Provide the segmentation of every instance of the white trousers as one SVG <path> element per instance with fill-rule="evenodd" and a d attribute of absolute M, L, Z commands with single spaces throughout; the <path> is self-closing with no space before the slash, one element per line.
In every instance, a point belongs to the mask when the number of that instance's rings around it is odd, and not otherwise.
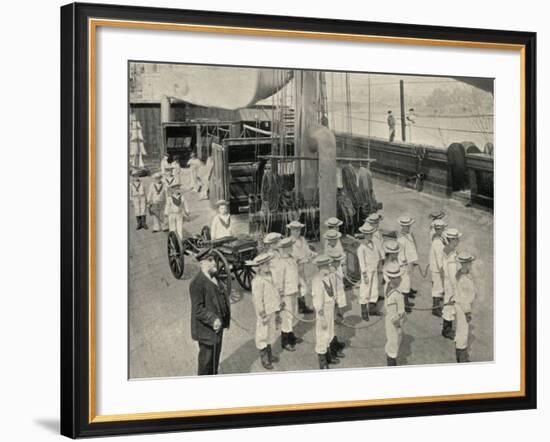
<path fill-rule="evenodd" d="M 402 280 L 398 290 L 404 294 L 408 294 L 411 290 L 411 271 L 410 267 L 407 265 L 405 266 L 403 266 L 403 267 L 405 271 L 403 275 L 402 276 Z"/>
<path fill-rule="evenodd" d="M 316 338 L 315 352 L 318 354 L 324 354 L 326 353 L 331 341 L 334 336 L 334 303 L 325 303 L 324 316 L 320 316 L 317 312 L 316 317 L 316 322 L 315 326 Z"/>
<path fill-rule="evenodd" d="M 179 214 L 169 214 L 168 217 L 168 222 L 169 230 L 178 234 L 180 240 L 184 238 L 183 233 L 184 219 L 183 215 Z"/>
<path fill-rule="evenodd" d="M 300 286 L 299 293 L 301 297 L 306 296 L 306 295 L 309 290 L 309 288 L 307 282 L 305 278 L 305 264 L 298 264 L 299 278 L 299 282 Z"/>
<path fill-rule="evenodd" d="M 289 333 L 293 331 L 294 319 L 293 315 L 297 316 L 297 294 L 292 295 L 288 296 L 287 295 L 283 296 L 283 302 L 285 303 L 285 307 L 281 313 L 281 331 L 285 333 Z"/>
<path fill-rule="evenodd" d="M 368 272 L 368 281 L 366 284 L 364 281 L 363 276 L 361 276 L 361 282 L 359 288 L 359 300 L 360 304 L 375 303 L 378 301 L 379 287 L 379 283 L 377 271 Z"/>
<path fill-rule="evenodd" d="M 455 304 L 455 310 L 456 314 L 455 317 L 456 321 L 455 340 L 455 345 L 457 349 L 464 349 L 468 348 L 469 326 L 468 322 L 467 322 L 465 313 L 462 308 L 459 304 Z"/>
<path fill-rule="evenodd" d="M 132 197 L 132 202 L 134 209 L 135 216 L 142 216 L 146 214 L 146 198 L 144 197 L 134 197 L 133 199 Z"/>
<path fill-rule="evenodd" d="M 440 298 L 443 297 L 444 290 L 442 280 L 441 273 L 432 271 L 431 273 L 432 281 L 432 297 L 436 298 Z"/>
<path fill-rule="evenodd" d="M 273 314 L 268 315 L 265 321 L 258 317 L 256 323 L 256 328 L 255 343 L 257 349 L 261 350 L 274 343 L 276 339 L 276 313 L 271 313 Z"/>
<path fill-rule="evenodd" d="M 392 358 L 397 358 L 399 352 L 399 348 L 401 344 L 403 331 L 401 327 L 396 327 L 392 322 L 388 316 L 386 316 L 385 319 L 386 340 L 385 349 L 386 355 Z"/>

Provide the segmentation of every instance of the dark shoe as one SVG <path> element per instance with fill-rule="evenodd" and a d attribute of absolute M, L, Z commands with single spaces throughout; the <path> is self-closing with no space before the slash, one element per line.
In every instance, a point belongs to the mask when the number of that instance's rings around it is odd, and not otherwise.
<path fill-rule="evenodd" d="M 368 306 L 367 304 L 361 304 L 361 316 L 363 320 L 368 321 L 369 321 L 369 317 Z"/>
<path fill-rule="evenodd" d="M 387 366 L 397 366 L 397 362 L 396 358 L 392 358 L 388 356 L 387 357 Z"/>
<path fill-rule="evenodd" d="M 369 316 L 381 316 L 381 313 L 378 311 L 376 303 L 369 303 L 368 306 L 368 312 Z"/>
<path fill-rule="evenodd" d="M 345 356 L 344 354 L 339 347 L 337 343 L 336 337 L 334 337 L 330 343 L 329 348 L 332 357 L 339 358 L 344 358 Z"/>
<path fill-rule="evenodd" d="M 264 368 L 268 370 L 272 370 L 274 368 L 273 367 L 269 359 L 267 348 L 263 348 L 265 349 L 261 349 L 260 352 L 261 363 Z"/>
<path fill-rule="evenodd" d="M 303 341 L 303 339 L 295 335 L 294 332 L 290 332 L 289 335 L 289 341 L 292 346 L 294 346 L 297 344 L 301 344 Z"/>
<path fill-rule="evenodd" d="M 454 340 L 455 334 L 453 330 L 453 325 L 452 321 L 443 320 L 443 324 L 442 331 L 442 336 L 448 339 Z"/>
<path fill-rule="evenodd" d="M 291 343 L 289 339 L 289 333 L 282 332 L 281 335 L 281 345 L 283 349 L 291 352 L 295 351 L 295 349 L 293 345 Z"/>
<path fill-rule="evenodd" d="M 329 365 L 331 364 L 336 365 L 340 363 L 340 360 L 332 354 L 330 347 L 328 349 L 327 347 L 326 358 Z"/>
<path fill-rule="evenodd" d="M 335 344 L 338 348 L 338 349 L 342 350 L 346 347 L 346 343 L 342 341 L 339 341 L 337 337 L 335 335 L 334 340 L 335 340 Z"/>
<path fill-rule="evenodd" d="M 273 355 L 272 349 L 271 345 L 268 345 L 267 348 L 267 350 L 270 362 L 272 363 L 275 362 L 275 363 L 279 362 L 279 357 Z"/>
<path fill-rule="evenodd" d="M 300 314 L 313 314 L 314 312 L 314 310 L 310 308 L 306 305 L 305 299 L 303 296 L 299 296 L 301 297 L 298 297 L 298 310 Z"/>
<path fill-rule="evenodd" d="M 146 217 L 144 214 L 142 217 L 142 227 L 146 230 L 148 229 L 148 225 L 146 223 Z"/>
<path fill-rule="evenodd" d="M 329 369 L 327 359 L 325 354 L 318 354 L 319 365 L 320 369 Z"/>
<path fill-rule="evenodd" d="M 142 227 L 141 217 L 140 216 L 136 216 L 136 230 L 140 230 Z"/>
<path fill-rule="evenodd" d="M 458 363 L 466 363 L 470 362 L 468 354 L 467 349 L 456 349 L 456 359 Z"/>
<path fill-rule="evenodd" d="M 433 297 L 432 300 L 433 301 L 432 308 L 432 315 L 437 317 L 441 317 L 442 315 L 442 311 L 440 305 L 440 298 Z"/>

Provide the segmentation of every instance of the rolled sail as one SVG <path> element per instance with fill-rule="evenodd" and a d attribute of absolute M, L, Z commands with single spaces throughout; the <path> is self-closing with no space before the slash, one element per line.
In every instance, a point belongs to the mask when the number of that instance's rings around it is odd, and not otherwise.
<path fill-rule="evenodd" d="M 186 66 L 185 69 L 160 70 L 161 81 L 156 82 L 161 89 L 160 94 L 200 106 L 211 107 L 233 110 L 249 106 L 274 94 L 292 78 L 292 71 L 286 70 L 271 69 L 237 68 L 229 69 L 225 67 L 209 66 Z"/>

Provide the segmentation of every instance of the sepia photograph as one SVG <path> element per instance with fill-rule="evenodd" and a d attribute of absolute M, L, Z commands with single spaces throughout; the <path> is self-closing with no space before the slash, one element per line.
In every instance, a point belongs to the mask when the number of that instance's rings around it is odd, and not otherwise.
<path fill-rule="evenodd" d="M 323 71 L 277 68 L 186 64 L 136 60 L 128 62 L 128 378 L 133 379 L 285 372 L 314 370 L 389 369 L 420 365 L 486 363 L 494 362 L 494 235 L 493 231 L 494 103 L 494 79 L 400 73 Z"/>

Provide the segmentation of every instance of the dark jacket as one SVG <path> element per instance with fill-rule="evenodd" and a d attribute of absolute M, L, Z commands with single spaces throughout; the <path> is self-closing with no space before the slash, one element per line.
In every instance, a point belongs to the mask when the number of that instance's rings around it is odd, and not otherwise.
<path fill-rule="evenodd" d="M 219 318 L 222 323 L 222 328 L 229 328 L 230 318 L 230 305 L 229 300 L 225 293 L 205 275 L 201 270 L 191 282 L 190 286 L 191 308 L 191 335 L 193 339 L 207 345 L 214 345 L 217 335 L 213 328 L 214 321 Z M 218 338 L 222 334 L 218 332 Z"/>

